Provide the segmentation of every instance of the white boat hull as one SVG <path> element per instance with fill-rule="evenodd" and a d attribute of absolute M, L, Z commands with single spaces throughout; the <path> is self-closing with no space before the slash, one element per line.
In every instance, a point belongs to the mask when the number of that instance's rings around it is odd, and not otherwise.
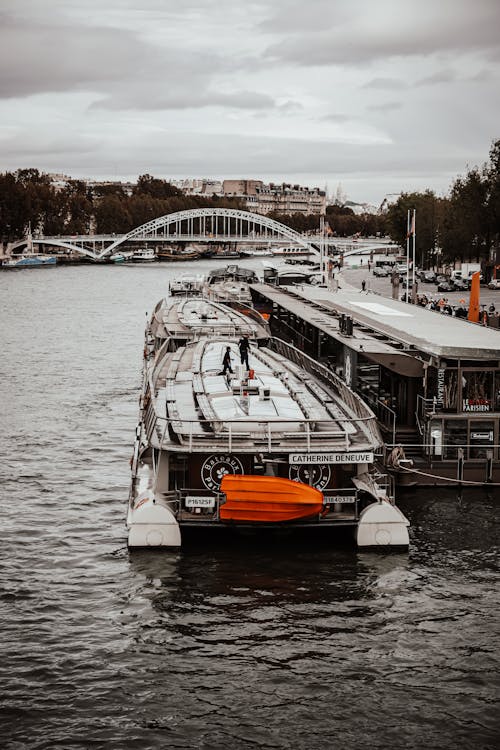
<path fill-rule="evenodd" d="M 128 547 L 181 547 L 181 535 L 178 522 L 166 502 L 156 499 L 150 490 L 137 497 L 134 507 L 130 509 L 127 524 L 129 528 Z"/>
<path fill-rule="evenodd" d="M 395 506 L 385 501 L 372 503 L 361 512 L 356 533 L 356 539 L 358 547 L 389 547 L 393 546 L 404 547 L 409 547 L 409 535 L 408 530 L 409 522 L 401 511 Z"/>

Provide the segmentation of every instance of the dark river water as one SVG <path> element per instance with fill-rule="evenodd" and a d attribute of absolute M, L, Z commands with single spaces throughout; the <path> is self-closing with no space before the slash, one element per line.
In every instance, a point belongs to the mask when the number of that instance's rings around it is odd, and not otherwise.
<path fill-rule="evenodd" d="M 179 552 L 127 552 L 125 521 L 129 466 L 137 414 L 145 315 L 166 292 L 168 280 L 182 271 L 204 270 L 212 261 L 199 266 L 77 267 L 0 273 L 1 346 L 0 513 L 0 748 L 110 748 L 291 748 L 498 748 L 499 625 L 498 560 L 499 497 L 480 490 L 421 490 L 398 498 L 412 525 L 409 554 L 377 554 L 358 551 L 348 538 L 215 541 L 192 542 Z"/>

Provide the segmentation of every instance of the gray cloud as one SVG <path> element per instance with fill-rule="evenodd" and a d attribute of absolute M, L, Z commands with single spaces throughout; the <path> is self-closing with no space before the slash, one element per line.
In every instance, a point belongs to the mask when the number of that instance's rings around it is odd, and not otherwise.
<path fill-rule="evenodd" d="M 144 163 L 154 164 L 153 173 L 166 175 L 177 173 L 195 174 L 260 173 L 304 174 L 314 172 L 319 175 L 338 172 L 353 175 L 360 172 L 360 161 L 365 175 L 372 174 L 375 179 L 382 174 L 400 175 L 410 171 L 414 174 L 431 176 L 446 171 L 455 172 L 458 157 L 461 165 L 474 160 L 473 150 L 460 152 L 452 145 L 439 151 L 429 150 L 417 141 L 407 141 L 396 144 L 376 144 L 368 145 L 290 138 L 255 136 L 238 136 L 230 133 L 206 134 L 200 139 L 200 133 L 160 132 L 151 134 L 140 153 L 131 153 L 127 146 L 117 146 L 110 155 L 109 141 L 85 140 L 78 136 L 73 141 L 69 136 L 59 143 L 49 135 L 40 135 L 17 166 L 33 165 L 34 158 L 40 168 L 52 171 L 67 171 L 80 174 L 95 171 L 95 165 L 126 164 L 129 171 L 139 173 Z M 20 143 L 16 137 L 1 145 L 0 156 L 4 163 L 12 161 L 8 156 L 17 152 Z M 93 148 L 93 159 L 89 163 L 87 146 Z"/>
<path fill-rule="evenodd" d="M 456 72 L 450 69 L 445 69 L 436 72 L 429 76 L 423 78 L 417 81 L 415 85 L 419 86 L 434 85 L 444 83 L 449 83 L 457 81 L 458 78 Z"/>
<path fill-rule="evenodd" d="M 390 102 L 368 105 L 367 110 L 375 112 L 389 112 L 399 110 L 402 106 L 402 102 Z"/>
<path fill-rule="evenodd" d="M 458 0 L 445 0 L 438 4 L 433 4 L 431 12 L 423 12 L 420 4 L 409 2 L 405 5 L 403 15 L 401 5 L 391 0 L 374 4 L 362 0 L 351 4 L 351 19 L 341 25 L 324 23 L 320 15 L 321 2 L 311 7 L 309 24 L 302 28 L 297 24 L 293 33 L 286 38 L 269 45 L 267 53 L 270 60 L 308 66 L 364 64 L 378 60 L 421 55 L 425 56 L 459 51 L 499 54 L 500 42 L 498 31 L 500 24 L 500 4 L 492 0 L 478 0 L 473 4 Z M 380 22 L 386 11 L 385 23 Z"/>
<path fill-rule="evenodd" d="M 39 22 L 9 16 L 4 13 L 1 19 L 0 66 L 10 74 L 0 78 L 0 98 L 16 98 L 52 92 L 92 91 L 96 96 L 95 107 L 113 110 L 126 109 L 148 110 L 202 108 L 213 105 L 242 109 L 274 109 L 275 102 L 272 96 L 256 92 L 238 91 L 223 93 L 211 88 L 210 84 L 216 76 L 233 72 L 240 65 L 252 66 L 253 60 L 236 62 L 211 51 L 183 52 L 170 46 L 160 47 L 127 30 L 81 24 L 73 26 L 60 19 L 52 26 Z"/>
<path fill-rule="evenodd" d="M 132 176 L 148 171 L 159 176 L 252 176 L 324 185 L 326 179 L 349 181 L 359 199 L 374 199 L 387 184 L 395 192 L 416 187 L 446 189 L 456 173 L 485 160 L 492 140 L 499 137 L 500 103 L 496 91 L 500 2 L 484 0 L 404 0 L 309 0 L 244 0 L 140 0 L 2 0 L 0 31 L 0 161 L 3 169 L 31 166 L 83 176 Z"/>
<path fill-rule="evenodd" d="M 348 114 L 337 113 L 334 113 L 323 116 L 322 119 L 324 121 L 328 121 L 338 123 L 342 123 L 346 122 L 351 121 L 356 118 L 352 115 Z"/>
<path fill-rule="evenodd" d="M 0 96 L 5 98 L 25 96 L 47 92 L 70 91 L 76 88 L 102 88 L 142 68 L 145 60 L 150 60 L 152 64 L 159 63 L 159 57 L 151 46 L 139 40 L 131 32 L 95 27 L 75 27 L 64 24 L 50 25 L 20 20 L 3 14 L 0 18 L 1 35 L 0 52 L 0 67 L 9 74 L 0 77 Z"/>
<path fill-rule="evenodd" d="M 362 88 L 367 89 L 394 90 L 399 90 L 407 88 L 408 84 L 399 79 L 392 78 L 386 77 L 379 77 L 370 80 L 364 84 Z"/>
<path fill-rule="evenodd" d="M 221 107 L 248 110 L 271 110 L 277 108 L 274 99 L 268 95 L 247 91 L 228 93 L 213 91 L 187 91 L 182 87 L 177 87 L 178 91 L 151 91 L 149 87 L 140 87 L 132 97 L 129 87 L 114 92 L 111 96 L 94 103 L 91 107 L 113 110 L 128 110 L 132 109 L 163 110 L 201 109 L 209 107 Z"/>

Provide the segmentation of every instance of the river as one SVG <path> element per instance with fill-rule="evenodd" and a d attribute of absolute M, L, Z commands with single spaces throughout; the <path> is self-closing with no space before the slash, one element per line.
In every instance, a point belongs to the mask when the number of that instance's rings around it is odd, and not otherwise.
<path fill-rule="evenodd" d="M 494 748 L 498 739 L 499 632 L 498 537 L 500 496 L 480 490 L 417 490 L 401 496 L 398 503 L 411 522 L 411 542 L 408 554 L 361 552 L 346 537 L 327 541 L 278 539 L 257 544 L 251 537 L 225 543 L 193 543 L 177 552 L 127 552 L 125 518 L 131 453 L 137 416 L 145 317 L 166 292 L 169 280 L 183 271 L 204 271 L 215 262 L 198 263 L 35 269 L 0 273 L 2 421 L 0 435 L 1 538 L 0 619 L 0 746 L 6 750 L 86 748 L 320 749 L 429 748 Z"/>

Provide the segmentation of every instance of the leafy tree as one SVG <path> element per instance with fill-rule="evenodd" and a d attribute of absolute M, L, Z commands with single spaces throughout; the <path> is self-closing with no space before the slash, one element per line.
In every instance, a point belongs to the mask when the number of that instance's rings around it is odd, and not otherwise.
<path fill-rule="evenodd" d="M 85 182 L 76 180 L 70 180 L 62 191 L 63 195 L 66 200 L 67 212 L 67 218 L 65 230 L 68 234 L 85 234 L 89 232 L 91 227 L 93 216 L 92 194 L 87 188 Z"/>
<path fill-rule="evenodd" d="M 386 224 L 387 232 L 391 239 L 402 247 L 406 248 L 407 234 L 407 218 L 409 210 L 412 217 L 414 209 L 416 213 L 415 254 L 417 264 L 427 268 L 436 263 L 436 254 L 438 247 L 438 241 L 441 237 L 441 229 L 444 204 L 442 199 L 437 198 L 433 191 L 428 190 L 423 193 L 403 193 L 393 205 L 389 206 L 386 215 Z M 413 250 L 413 242 L 410 237 L 410 250 Z"/>
<path fill-rule="evenodd" d="M 94 213 L 96 233 L 101 234 L 109 234 L 125 232 L 133 228 L 132 226 L 131 217 L 126 200 L 118 194 L 109 193 L 100 200 L 95 207 Z"/>
<path fill-rule="evenodd" d="M 148 195 L 154 198 L 162 199 L 177 196 L 183 196 L 182 191 L 175 187 L 165 180 L 153 177 L 148 174 L 139 176 L 134 191 L 134 195 Z"/>
<path fill-rule="evenodd" d="M 484 176 L 477 167 L 468 172 L 466 176 L 457 178 L 451 190 L 449 203 L 445 213 L 440 235 L 444 258 L 450 262 L 456 259 L 463 261 L 479 261 L 488 255 L 489 248 L 488 231 L 488 211 L 487 202 L 488 186 Z"/>
<path fill-rule="evenodd" d="M 12 173 L 5 173 L 0 175 L 0 229 L 2 242 L 6 242 L 20 238 L 25 234 L 29 219 L 28 207 L 23 187 L 17 182 L 16 175 Z"/>
<path fill-rule="evenodd" d="M 488 184 L 487 207 L 489 241 L 495 252 L 495 262 L 500 263 L 500 140 L 496 140 L 492 145 L 490 152 L 490 164 L 486 167 L 485 174 Z"/>

